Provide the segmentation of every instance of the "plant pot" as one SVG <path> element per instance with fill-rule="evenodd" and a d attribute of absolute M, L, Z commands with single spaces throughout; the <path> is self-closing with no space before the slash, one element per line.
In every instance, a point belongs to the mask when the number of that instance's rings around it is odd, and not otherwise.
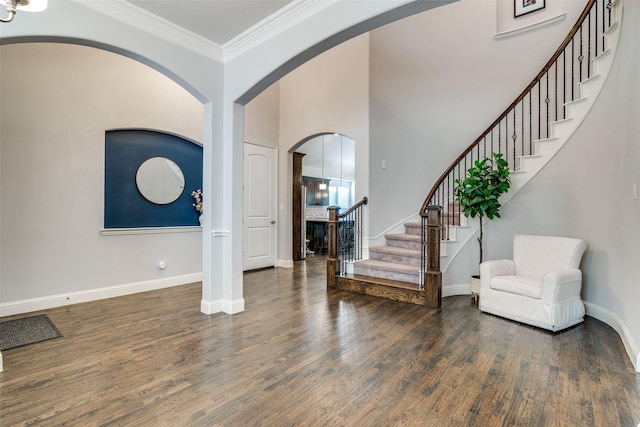
<path fill-rule="evenodd" d="M 479 275 L 475 275 L 470 277 L 471 295 L 472 300 L 477 303 L 479 302 L 481 284 Z"/>

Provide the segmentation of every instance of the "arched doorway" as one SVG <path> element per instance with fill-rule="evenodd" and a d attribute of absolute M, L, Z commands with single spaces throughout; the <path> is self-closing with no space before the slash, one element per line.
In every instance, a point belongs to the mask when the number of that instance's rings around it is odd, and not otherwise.
<path fill-rule="evenodd" d="M 355 200 L 355 139 L 336 133 L 324 133 L 312 136 L 300 142 L 294 150 L 294 164 L 292 180 L 294 184 L 292 205 L 293 209 L 293 247 L 294 261 L 305 259 L 307 255 L 323 255 L 327 253 L 327 236 L 326 232 L 328 219 L 327 210 L 328 206 L 338 206 L 344 209 L 352 206 Z"/>
<path fill-rule="evenodd" d="M 167 227 L 144 230 L 140 226 L 119 230 L 105 226 L 105 187 L 106 131 L 121 128 L 144 128 L 186 137 L 189 141 L 202 142 L 204 131 L 203 104 L 181 85 L 146 64 L 110 50 L 73 43 L 48 42 L 12 43 L 0 46 L 2 58 L 2 163 L 3 179 L 2 206 L 3 232 L 0 237 L 2 245 L 13 249 L 2 253 L 3 298 L 1 302 L 12 308 L 2 310 L 5 315 L 125 294 L 202 280 L 202 233 L 198 226 L 169 231 Z M 196 189 L 188 182 L 184 192 L 186 210 L 193 214 L 189 193 Z M 135 170 L 124 182 L 137 195 Z M 128 202 L 127 193 L 119 191 L 115 195 L 123 204 Z M 143 155 L 156 156 L 145 149 Z"/>

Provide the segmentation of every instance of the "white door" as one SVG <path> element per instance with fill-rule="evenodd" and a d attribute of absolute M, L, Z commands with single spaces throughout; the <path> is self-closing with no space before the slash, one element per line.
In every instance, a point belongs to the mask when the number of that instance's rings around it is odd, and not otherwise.
<path fill-rule="evenodd" d="M 247 270 L 275 266 L 276 262 L 276 235 L 277 231 L 276 216 L 276 149 L 248 143 L 244 143 L 244 182 L 243 205 L 243 270 Z"/>

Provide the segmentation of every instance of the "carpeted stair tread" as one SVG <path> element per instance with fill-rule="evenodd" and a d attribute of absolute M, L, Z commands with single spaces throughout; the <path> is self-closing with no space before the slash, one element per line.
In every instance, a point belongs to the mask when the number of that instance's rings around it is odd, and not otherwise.
<path fill-rule="evenodd" d="M 401 247 L 414 250 L 421 250 L 422 240 L 421 235 L 413 234 L 385 234 L 386 246 Z"/>
<path fill-rule="evenodd" d="M 393 271 L 397 272 L 413 274 L 417 273 L 421 270 L 417 267 L 377 260 L 373 260 L 369 259 L 356 262 L 355 265 L 372 269 L 377 270 Z"/>
<path fill-rule="evenodd" d="M 421 223 L 419 222 L 413 222 L 410 221 L 403 224 L 406 226 L 413 227 L 421 227 Z"/>
<path fill-rule="evenodd" d="M 422 224 L 419 222 L 408 222 L 404 224 L 406 234 L 415 235 L 421 236 L 422 232 Z"/>
<path fill-rule="evenodd" d="M 411 234 L 389 234 L 385 235 L 385 239 L 390 239 L 403 240 L 415 242 L 415 241 L 420 242 L 421 242 L 421 235 Z"/>
<path fill-rule="evenodd" d="M 369 248 L 370 253 L 375 252 L 405 256 L 412 256 L 421 257 L 421 251 L 416 250 L 407 248 L 390 246 L 378 246 Z"/>

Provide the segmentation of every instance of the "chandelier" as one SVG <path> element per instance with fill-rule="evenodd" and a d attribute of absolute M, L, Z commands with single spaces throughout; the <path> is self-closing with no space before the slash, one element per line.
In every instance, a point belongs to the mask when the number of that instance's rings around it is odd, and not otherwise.
<path fill-rule="evenodd" d="M 0 22 L 11 22 L 17 12 L 17 10 L 33 12 L 37 12 L 44 11 L 47 7 L 48 0 L 0 0 L 0 4 L 5 5 L 7 12 L 7 17 L 0 17 Z"/>

